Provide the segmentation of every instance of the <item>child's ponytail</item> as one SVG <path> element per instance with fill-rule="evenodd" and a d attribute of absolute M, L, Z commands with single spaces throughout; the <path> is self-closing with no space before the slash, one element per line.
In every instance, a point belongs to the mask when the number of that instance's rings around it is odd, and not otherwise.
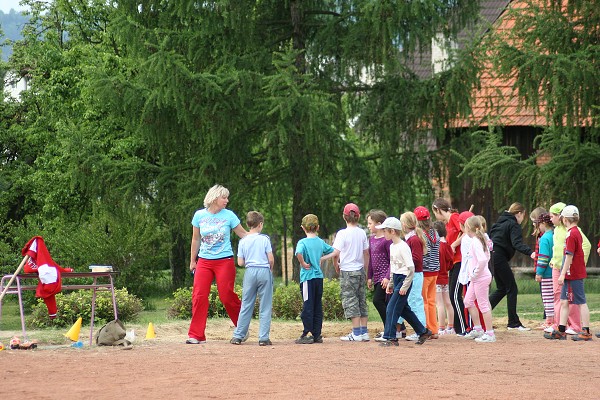
<path fill-rule="evenodd" d="M 477 216 L 472 216 L 465 221 L 465 226 L 467 230 L 474 233 L 476 238 L 480 241 L 485 252 L 489 252 L 487 241 L 484 228 L 483 228 L 481 219 Z"/>

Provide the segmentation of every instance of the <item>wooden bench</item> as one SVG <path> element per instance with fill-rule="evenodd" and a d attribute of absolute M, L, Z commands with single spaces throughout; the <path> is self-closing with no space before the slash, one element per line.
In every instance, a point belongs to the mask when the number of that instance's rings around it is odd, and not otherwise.
<path fill-rule="evenodd" d="M 110 291 L 112 296 L 112 301 L 114 314 L 114 318 L 117 319 L 118 315 L 114 285 L 114 279 L 118 272 L 71 272 L 71 273 L 61 273 L 62 283 L 62 291 L 69 290 L 93 290 L 89 341 L 90 347 L 93 343 L 94 324 L 95 314 L 95 303 L 97 291 Z M 11 274 L 5 275 L 0 279 L 0 293 L 4 290 L 9 283 L 11 285 L 6 290 L 6 294 L 17 294 L 18 296 L 22 330 L 24 339 L 27 340 L 23 305 L 22 292 L 26 290 L 31 290 L 35 291 L 37 288 L 38 274 L 19 274 L 15 276 Z M 69 284 L 64 282 L 72 278 L 83 278 L 88 279 L 91 283 L 83 284 Z M 26 284 L 22 283 L 27 280 L 36 280 L 36 285 Z M 0 321 L 2 314 L 2 301 L 0 298 Z M 14 277 L 12 284 L 9 281 Z"/>

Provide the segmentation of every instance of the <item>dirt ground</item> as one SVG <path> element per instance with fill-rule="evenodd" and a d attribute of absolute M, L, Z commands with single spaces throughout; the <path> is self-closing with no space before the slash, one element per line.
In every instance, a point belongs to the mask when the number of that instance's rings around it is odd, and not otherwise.
<path fill-rule="evenodd" d="M 301 323 L 273 323 L 271 333 L 273 346 L 259 347 L 256 339 L 257 321 L 252 322 L 250 339 L 239 347 L 228 343 L 232 330 L 227 320 L 210 320 L 207 329 L 208 343 L 201 345 L 185 345 L 187 322 L 177 322 L 155 326 L 156 339 L 145 340 L 146 327 L 137 327 L 135 344 L 131 350 L 114 347 L 85 346 L 81 349 L 71 348 L 67 340 L 61 344 L 41 342 L 36 350 L 0 350 L 1 399 L 104 399 L 123 398 L 146 399 L 181 398 L 220 399 L 285 398 L 336 399 L 371 398 L 378 396 L 415 399 L 481 398 L 490 399 L 551 399 L 600 398 L 600 338 L 591 342 L 553 341 L 543 339 L 541 331 L 506 332 L 501 321 L 496 321 L 498 342 L 489 344 L 478 343 L 454 336 L 443 336 L 419 346 L 403 340 L 399 347 L 383 348 L 373 341 L 366 343 L 341 342 L 338 337 L 348 332 L 350 325 L 345 322 L 327 322 L 323 331 L 325 339 L 323 344 L 295 345 L 294 338 L 301 332 Z M 0 338 L 6 346 L 10 332 L 0 331 Z M 369 332 L 374 335 L 381 326 L 374 323 Z M 80 337 L 88 335 L 84 327 Z"/>

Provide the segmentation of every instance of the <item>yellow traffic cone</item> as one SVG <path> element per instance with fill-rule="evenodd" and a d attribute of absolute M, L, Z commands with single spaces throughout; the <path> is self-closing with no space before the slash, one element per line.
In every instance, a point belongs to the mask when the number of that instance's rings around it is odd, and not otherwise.
<path fill-rule="evenodd" d="M 78 319 L 65 335 L 66 337 L 75 342 L 77 342 L 79 339 L 80 332 L 82 324 L 82 317 L 79 317 Z"/>
<path fill-rule="evenodd" d="M 150 322 L 147 330 L 145 339 L 152 339 L 156 338 L 156 336 L 154 328 L 153 323 Z"/>

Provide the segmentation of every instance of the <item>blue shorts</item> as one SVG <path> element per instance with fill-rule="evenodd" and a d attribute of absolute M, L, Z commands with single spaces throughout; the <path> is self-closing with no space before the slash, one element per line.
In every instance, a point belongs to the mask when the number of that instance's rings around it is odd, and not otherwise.
<path fill-rule="evenodd" d="M 563 300 L 568 300 L 572 304 L 586 304 L 586 299 L 584 289 L 584 282 L 583 278 L 578 280 L 565 280 L 563 286 L 562 284 L 560 299 Z"/>

